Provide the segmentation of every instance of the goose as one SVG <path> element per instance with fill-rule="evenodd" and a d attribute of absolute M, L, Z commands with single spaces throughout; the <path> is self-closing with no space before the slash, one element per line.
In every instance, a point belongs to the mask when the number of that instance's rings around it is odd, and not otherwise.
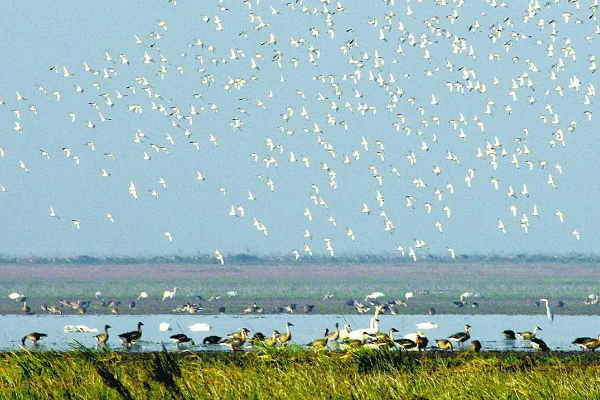
<path fill-rule="evenodd" d="M 327 328 L 323 337 L 324 338 L 319 338 L 314 340 L 310 343 L 305 346 L 310 347 L 311 347 L 315 349 L 322 349 L 326 347 L 328 342 L 328 339 L 329 329 Z"/>
<path fill-rule="evenodd" d="M 385 349 L 393 348 L 398 346 L 392 334 L 399 332 L 396 328 L 391 328 L 388 333 L 381 332 L 376 334 L 376 341 L 375 345 L 380 349 L 387 348 Z"/>
<path fill-rule="evenodd" d="M 52 306 L 47 309 L 51 314 L 53 314 L 62 315 L 62 311 L 59 307 L 55 306 Z"/>
<path fill-rule="evenodd" d="M 247 338 L 249 332 L 250 332 L 247 328 L 243 328 L 239 331 L 233 332 L 228 335 L 231 338 L 240 338 L 244 336 L 244 334 Z M 264 337 L 263 338 L 264 340 Z"/>
<path fill-rule="evenodd" d="M 419 335 L 417 335 L 416 339 L 416 344 L 417 348 L 419 351 L 423 350 L 423 352 L 426 348 L 429 342 L 427 337 Z"/>
<path fill-rule="evenodd" d="M 539 330 L 541 331 L 542 329 L 537 326 L 536 326 L 533 331 L 533 332 L 526 331 L 522 332 L 518 332 L 517 335 L 520 339 L 525 340 L 530 340 L 536 336 L 536 332 Z"/>
<path fill-rule="evenodd" d="M 250 340 L 252 344 L 257 344 L 265 341 L 266 339 L 265 335 L 261 332 L 256 332 L 252 337 Z"/>
<path fill-rule="evenodd" d="M 279 342 L 283 345 L 284 345 L 290 341 L 292 337 L 289 327 L 291 326 L 295 326 L 291 323 L 287 322 L 286 325 L 286 333 L 282 334 L 281 333 L 278 337 Z"/>
<path fill-rule="evenodd" d="M 278 337 L 280 334 L 277 330 L 273 330 L 272 334 L 273 335 L 269 337 L 264 339 L 263 342 L 265 345 L 270 346 L 274 346 L 277 344 L 278 338 Z"/>
<path fill-rule="evenodd" d="M 364 346 L 368 337 L 374 336 L 365 332 L 362 332 L 362 336 L 358 339 L 349 339 L 342 342 L 342 349 L 344 350 L 352 348 L 356 348 Z"/>
<path fill-rule="evenodd" d="M 594 352 L 596 348 L 600 347 L 600 334 L 596 339 L 588 337 L 578 338 L 576 339 L 571 343 L 582 348 L 583 350 L 584 351 L 589 350 L 593 352 Z"/>
<path fill-rule="evenodd" d="M 132 331 L 120 334 L 119 339 L 123 345 L 130 347 L 138 341 L 142 336 L 142 331 L 141 326 L 145 325 L 141 322 L 138 322 L 136 331 Z"/>
<path fill-rule="evenodd" d="M 104 330 L 104 332 L 99 334 L 95 336 L 96 341 L 99 343 L 105 344 L 108 340 L 109 338 L 108 329 L 112 327 L 109 325 L 105 325 Z"/>
<path fill-rule="evenodd" d="M 470 337 L 469 329 L 471 326 L 467 324 L 464 328 L 465 332 L 459 332 L 450 336 L 449 335 L 449 340 L 457 343 L 460 345 L 471 338 Z"/>
<path fill-rule="evenodd" d="M 538 351 L 546 352 L 550 350 L 546 344 L 542 339 L 536 338 L 532 338 L 531 341 L 531 346 Z"/>
<path fill-rule="evenodd" d="M 32 332 L 22 338 L 21 343 L 24 347 L 25 345 L 25 341 L 28 339 L 32 341 L 34 347 L 37 346 L 37 342 L 42 338 L 47 336 L 47 334 L 43 333 L 36 332 Z"/>
<path fill-rule="evenodd" d="M 26 300 L 25 302 L 24 300 L 22 309 L 25 314 L 29 314 L 31 312 L 31 308 L 28 306 Z"/>
<path fill-rule="evenodd" d="M 178 288 L 176 287 L 175 286 L 173 291 L 169 291 L 169 290 L 164 291 L 163 295 L 162 300 L 163 301 L 168 298 L 171 299 L 174 297 Z"/>
<path fill-rule="evenodd" d="M 479 340 L 475 340 L 471 342 L 471 350 L 473 350 L 475 352 L 480 352 L 481 348 L 482 350 L 482 345 L 480 341 Z"/>
<path fill-rule="evenodd" d="M 329 340 L 331 341 L 335 341 L 339 340 L 340 336 L 339 323 L 335 323 L 335 328 L 333 332 L 329 332 L 328 337 Z"/>
<path fill-rule="evenodd" d="M 396 344 L 401 347 L 406 351 L 408 350 L 415 349 L 417 346 L 416 342 L 410 339 L 406 338 L 399 339 L 401 340 L 396 341 Z"/>
<path fill-rule="evenodd" d="M 224 345 L 229 346 L 232 348 L 233 352 L 237 352 L 238 349 L 244 345 L 248 337 L 248 333 L 249 331 L 245 328 L 244 328 L 239 332 L 239 336 L 234 336 L 221 343 Z"/>
<path fill-rule="evenodd" d="M 222 337 L 214 335 L 212 335 L 204 338 L 202 343 L 205 345 L 208 344 L 219 344 L 219 343 L 222 339 Z"/>
<path fill-rule="evenodd" d="M 205 323 L 196 323 L 194 324 L 189 326 L 189 329 L 194 332 L 204 332 L 211 331 L 212 327 L 209 324 Z"/>
<path fill-rule="evenodd" d="M 514 331 L 512 330 L 506 330 L 502 332 L 502 334 L 503 338 L 507 340 L 514 340 L 516 339 L 516 335 Z"/>
<path fill-rule="evenodd" d="M 449 350 L 452 352 L 453 350 L 453 346 L 451 341 L 444 339 L 438 339 L 437 338 L 436 343 L 439 349 L 444 350 Z"/>
<path fill-rule="evenodd" d="M 177 346 L 182 345 L 180 344 L 190 343 L 190 346 L 193 347 L 195 346 L 193 339 L 182 333 L 180 334 L 176 334 L 169 337 L 170 340 L 174 342 Z"/>

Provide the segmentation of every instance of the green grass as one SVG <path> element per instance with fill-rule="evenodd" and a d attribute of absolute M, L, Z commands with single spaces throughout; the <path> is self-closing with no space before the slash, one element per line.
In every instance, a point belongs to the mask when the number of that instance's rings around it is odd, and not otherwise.
<path fill-rule="evenodd" d="M 65 353 L 20 351 L 0 354 L 0 398 L 35 399 L 77 398 L 82 399 L 139 399 L 154 398 L 177 399 L 268 399 L 279 398 L 302 399 L 377 399 L 388 398 L 411 399 L 550 399 L 591 399 L 600 397 L 600 358 L 594 354 L 580 354 L 468 353 L 455 354 L 431 352 L 420 354 L 359 349 L 353 352 L 306 351 L 293 347 L 289 349 L 267 349 L 239 354 L 221 353 L 166 352 L 135 354 L 79 348 Z"/>

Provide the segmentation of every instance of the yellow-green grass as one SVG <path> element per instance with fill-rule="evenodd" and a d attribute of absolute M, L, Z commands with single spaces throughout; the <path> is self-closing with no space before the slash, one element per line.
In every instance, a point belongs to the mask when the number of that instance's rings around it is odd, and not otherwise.
<path fill-rule="evenodd" d="M 323 351 L 313 352 L 293 347 L 289 349 L 266 349 L 243 353 L 175 353 L 167 352 L 136 354 L 107 351 L 94 351 L 82 348 L 63 353 L 18 351 L 0 354 L 0 398 L 29 399 L 77 398 L 82 399 L 145 399 L 149 398 L 174 399 L 366 399 L 396 398 L 401 399 L 591 399 L 600 397 L 600 358 L 593 354 L 570 354 L 470 353 L 452 354 L 434 353 L 416 354 L 362 349 L 349 353 Z"/>

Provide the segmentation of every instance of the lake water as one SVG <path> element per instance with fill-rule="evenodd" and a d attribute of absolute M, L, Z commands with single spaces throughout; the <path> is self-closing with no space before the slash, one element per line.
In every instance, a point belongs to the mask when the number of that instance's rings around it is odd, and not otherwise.
<path fill-rule="evenodd" d="M 20 339 L 31 331 L 44 332 L 49 336 L 39 341 L 39 349 L 65 350 L 71 348 L 71 343 L 75 340 L 86 346 L 93 347 L 96 343 L 94 337 L 97 333 L 68 333 L 62 328 L 67 325 L 85 325 L 91 328 L 96 328 L 101 332 L 105 324 L 111 324 L 109 346 L 120 349 L 118 334 L 136 329 L 138 321 L 144 322 L 143 337 L 136 349 L 140 351 L 162 350 L 163 343 L 168 349 L 175 347 L 169 340 L 170 335 L 183 332 L 194 339 L 197 344 L 201 344 L 203 338 L 209 335 L 225 336 L 231 332 L 246 326 L 253 333 L 259 331 L 268 336 L 274 328 L 285 333 L 285 323 L 290 322 L 295 325 L 291 330 L 294 343 L 303 345 L 324 334 L 326 328 L 333 329 L 336 322 L 342 327 L 348 322 L 354 329 L 368 327 L 371 315 L 288 315 L 234 315 L 157 315 L 79 316 L 71 315 L 49 316 L 29 316 L 9 315 L 1 316 L 0 341 L 0 350 L 14 350 L 20 348 Z M 416 323 L 429 322 L 438 324 L 439 328 L 424 331 L 432 344 L 434 339 L 443 338 L 462 330 L 465 323 L 470 325 L 471 340 L 480 340 L 486 350 L 532 350 L 528 342 L 519 340 L 511 341 L 503 340 L 501 332 L 509 328 L 516 332 L 533 330 L 536 325 L 543 329 L 536 337 L 542 338 L 552 350 L 574 350 L 578 348 L 570 344 L 576 337 L 586 336 L 597 337 L 600 332 L 600 316 L 557 316 L 551 324 L 545 316 L 519 315 L 436 315 L 432 316 L 414 315 L 395 316 L 389 315 L 380 315 L 380 330 L 386 332 L 393 326 L 401 332 L 396 337 L 417 331 Z M 188 326 L 199 322 L 209 324 L 212 328 L 210 332 L 192 332 Z M 196 350 L 229 349 L 224 346 L 197 346 Z M 163 322 L 171 323 L 171 331 L 160 331 L 158 325 Z"/>

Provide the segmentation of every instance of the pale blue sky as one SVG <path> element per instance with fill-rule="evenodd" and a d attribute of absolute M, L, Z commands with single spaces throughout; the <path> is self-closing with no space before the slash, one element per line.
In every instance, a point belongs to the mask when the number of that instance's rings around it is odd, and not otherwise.
<path fill-rule="evenodd" d="M 305 1 L 309 14 L 278 1 L 227 2 L 139 1 L 102 4 L 86 2 L 7 2 L 0 17 L 2 71 L 0 85 L 0 145 L 6 154 L 0 160 L 0 182 L 8 192 L 0 192 L 2 255 L 121 255 L 142 256 L 223 252 L 291 255 L 294 249 L 306 258 L 305 243 L 317 254 L 327 254 L 324 238 L 330 238 L 335 254 L 394 253 L 397 246 L 414 247 L 417 239 L 427 242 L 417 257 L 432 254 L 449 256 L 445 247 L 455 248 L 457 254 L 592 253 L 600 234 L 596 216 L 599 134 L 595 115 L 590 123 L 583 111 L 596 109 L 594 96 L 584 105 L 589 82 L 595 83 L 589 58 L 595 54 L 596 26 L 588 8 L 563 1 L 540 10 L 526 24 L 527 1 L 494 8 L 482 1 L 467 1 L 464 5 L 409 2 L 414 17 L 407 16 L 407 2 L 346 0 L 328 5 L 332 27 L 322 2 Z M 487 87 L 487 92 L 449 93 L 446 82 L 467 84 L 462 70 L 475 70 L 476 79 Z M 498 136 L 498 170 L 492 170 L 490 155 L 481 160 L 475 156 Z M 192 116 L 193 123 L 151 109 L 151 100 L 167 108 L 178 107 L 182 116 Z M 527 72 L 535 90 L 524 84 L 516 89 L 517 101 L 510 99 L 511 83 Z M 532 154 L 516 154 L 521 168 L 510 163 L 522 136 Z M 350 77 L 358 67 L 348 63 L 350 57 L 363 62 L 361 79 L 356 86 Z M 557 129 L 564 131 L 567 147 L 548 145 Z M 240 90 L 224 88 L 230 78 L 244 78 L 248 84 Z M 328 208 L 313 204 L 311 184 L 316 184 Z M 467 51 L 452 53 L 453 37 L 466 39 Z M 135 77 L 145 77 L 158 97 L 150 98 Z M 289 163 L 290 153 L 310 158 L 310 169 L 301 162 Z M 462 112 L 468 122 L 455 130 L 449 122 Z M 492 44 L 490 25 L 501 24 L 502 36 Z M 246 208 L 245 218 L 227 215 L 232 205 Z M 398 87 L 403 91 L 391 113 L 386 108 Z M 357 111 L 358 102 L 378 107 L 364 116 Z M 470 190 L 463 180 L 469 167 L 476 169 Z M 327 163 L 336 176 L 336 190 L 321 163 Z M 257 30 L 248 13 L 261 17 L 266 26 Z M 385 90 L 368 74 L 381 75 L 390 86 Z M 266 138 L 283 147 L 283 154 L 264 145 Z M 567 86 L 575 74 L 581 82 L 579 92 Z M 319 143 L 318 137 L 334 146 L 335 158 Z M 275 156 L 279 165 L 267 168 L 262 158 Z M 268 237 L 253 226 L 253 217 L 266 226 Z M 231 129 L 232 117 L 243 120 L 242 131 Z M 130 180 L 137 186 L 138 201 L 127 192 Z M 555 19 L 554 56 L 547 56 L 549 47 Z M 356 45 L 344 55 L 340 47 L 354 38 Z M 343 95 L 338 98 L 329 78 L 322 82 L 319 75 L 332 78 Z M 525 234 L 520 222 L 524 212 L 529 220 L 529 232 Z M 391 29 L 383 29 L 386 40 L 378 40 L 391 10 Z M 377 189 L 386 197 L 382 210 L 375 199 Z M 314 65 L 309 62 L 310 47 L 321 56 Z M 230 60 L 231 48 L 244 50 L 237 60 Z M 127 110 L 133 103 L 144 107 L 140 115 Z M 445 158 L 449 150 L 459 157 L 460 165 Z M 406 207 L 406 196 L 415 196 L 415 209 Z M 394 233 L 384 232 L 386 218 L 393 222 Z M 295 111 L 287 123 L 282 118 L 288 106 Z M 380 187 L 369 166 L 373 166 L 384 181 Z M 134 142 L 138 128 L 150 138 Z M 411 182 L 420 177 L 428 186 L 419 189 Z M 100 112 L 111 120 L 101 121 L 97 110 L 87 103 L 97 103 Z M 384 161 L 377 155 L 379 139 L 384 145 Z M 439 29 L 439 37 L 424 24 L 427 20 Z M 166 147 L 170 152 L 156 153 L 151 144 Z M 548 104 L 560 119 L 552 125 Z M 418 160 L 412 167 L 406 157 L 412 151 Z M 476 125 L 475 115 L 486 125 L 484 134 Z M 492 176 L 500 180 L 498 192 L 490 184 Z M 375 67 L 375 49 L 385 64 Z M 281 51 L 282 68 L 271 61 Z M 444 192 L 441 202 L 433 195 L 436 187 Z M 371 208 L 371 215 L 360 213 L 364 202 Z M 521 196 L 523 182 L 528 186 L 530 197 Z M 123 66 L 119 54 L 125 54 L 131 64 Z M 551 69 L 561 58 L 565 70 Z M 313 222 L 303 215 L 306 207 L 313 213 Z M 368 153 L 361 145 L 363 135 L 370 145 Z M 84 71 L 84 61 L 100 75 Z M 499 218 L 506 227 L 506 235 L 497 228 Z M 327 114 L 336 117 L 336 126 L 328 124 Z M 356 233 L 354 243 L 347 235 L 347 227 Z M 564 213 L 564 224 L 555 215 L 558 208 Z M 568 131 L 571 120 L 578 122 L 576 131 Z M 264 44 L 273 33 L 278 44 Z M 275 185 L 273 193 L 265 183 L 270 177 Z M 116 70 L 105 80 L 104 67 Z M 306 40 L 296 48 L 290 38 Z M 445 216 L 444 206 L 452 208 L 450 220 Z M 143 63 L 145 51 L 155 62 Z M 439 177 L 431 172 L 436 165 L 442 169 Z M 166 190 L 159 183 L 159 176 L 168 181 Z M 506 195 L 511 184 L 517 198 Z M 557 188 L 546 183 L 551 173 Z M 517 206 L 517 217 L 512 216 L 509 206 Z M 50 217 L 51 205 L 61 219 Z M 15 130 L 15 121 L 23 127 L 22 135 Z M 63 77 L 63 65 L 74 76 Z M 202 77 L 213 80 L 209 87 L 202 83 Z M 162 36 L 158 41 L 149 36 L 152 31 Z M 253 56 L 260 69 L 250 69 Z M 577 61 L 566 53 L 571 45 Z M 421 151 L 421 142 L 428 143 L 429 151 Z M 346 155 L 353 159 L 350 166 L 343 163 Z M 472 44 L 477 58 L 467 55 Z M 462 126 L 467 141 L 457 136 Z M 218 147 L 208 140 L 211 134 L 217 139 Z M 481 29 L 468 30 L 477 20 Z M 33 104 L 39 112 L 36 117 L 29 109 Z M 531 215 L 535 203 L 540 218 Z M 116 63 L 104 60 L 107 51 Z M 490 100 L 492 115 L 484 113 Z M 106 92 L 115 105 L 107 106 Z M 200 115 L 189 114 L 192 104 Z M 207 180 L 195 179 L 199 170 Z M 84 144 L 93 140 L 96 151 Z M 27 100 L 16 100 L 16 90 Z M 432 93 L 440 104 L 430 104 Z M 61 148 L 71 148 L 71 159 Z M 247 200 L 249 190 L 258 200 Z M 572 231 L 582 233 L 578 243 Z M 309 120 L 300 115 L 305 106 Z M 21 159 L 30 173 L 18 166 Z M 424 203 L 433 204 L 428 215 Z M 70 220 L 81 222 L 79 231 Z M 135 34 L 145 43 L 136 45 Z M 430 41 L 422 46 L 421 34 Z M 315 134 L 314 123 L 324 132 Z M 199 152 L 189 141 L 199 142 Z M 103 167 L 111 177 L 101 177 Z M 334 216 L 337 227 L 326 220 Z M 563 87 L 563 98 L 554 88 Z M 397 166 L 400 178 L 390 171 Z M 445 185 L 454 185 L 454 196 Z M 313 239 L 303 237 L 307 228 Z M 455 9 L 459 17 L 450 23 Z M 60 102 L 52 93 L 60 90 Z M 69 112 L 78 115 L 73 124 Z M 164 233 L 172 232 L 172 244 Z M 56 64 L 59 74 L 48 69 Z M 396 52 L 400 43 L 405 55 Z M 165 66 L 164 80 L 158 72 Z M 351 156 L 358 149 L 360 160 Z M 259 154 L 257 163 L 249 154 Z M 48 151 L 49 161 L 39 150 Z M 531 172 L 526 161 L 535 163 Z M 434 224 L 441 222 L 443 234 Z"/>

